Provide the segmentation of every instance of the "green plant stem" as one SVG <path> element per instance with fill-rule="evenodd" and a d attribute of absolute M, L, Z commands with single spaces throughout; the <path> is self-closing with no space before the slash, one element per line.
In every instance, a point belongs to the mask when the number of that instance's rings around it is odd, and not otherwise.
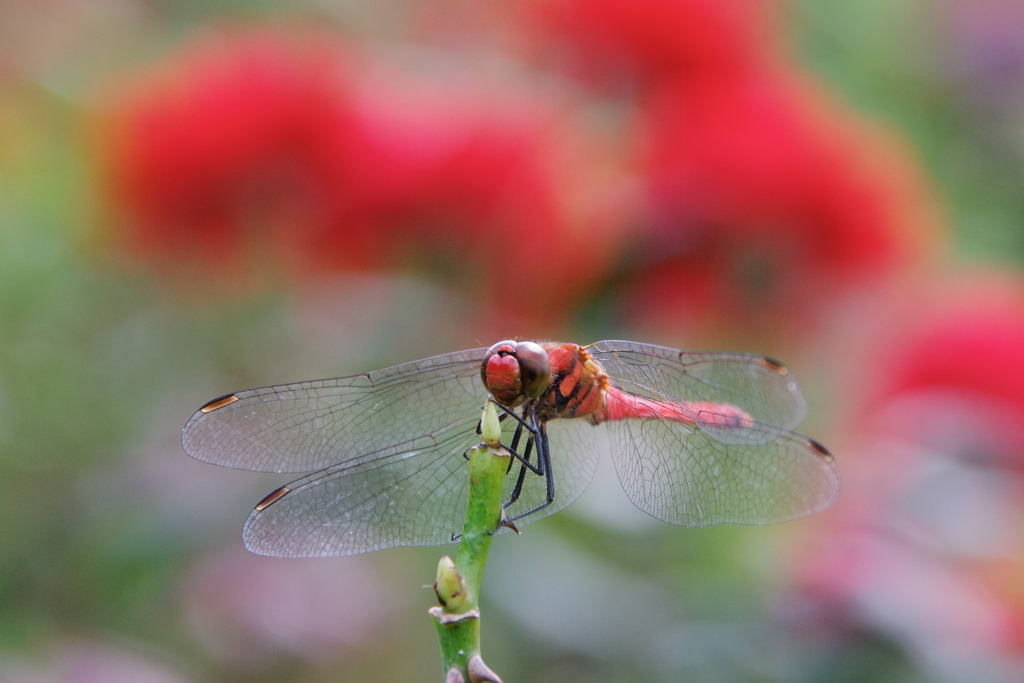
<path fill-rule="evenodd" d="M 469 451 L 469 474 L 470 482 L 465 522 L 455 564 L 446 556 L 440 561 L 435 589 L 442 605 L 430 609 L 440 641 L 444 671 L 451 678 L 454 669 L 458 669 L 464 680 L 499 680 L 479 673 L 481 667 L 479 635 L 479 593 L 486 559 L 494 532 L 499 528 L 502 520 L 502 490 L 511 455 L 500 445 L 500 427 L 493 404 L 489 402 L 484 410 L 483 425 L 484 442 Z"/>

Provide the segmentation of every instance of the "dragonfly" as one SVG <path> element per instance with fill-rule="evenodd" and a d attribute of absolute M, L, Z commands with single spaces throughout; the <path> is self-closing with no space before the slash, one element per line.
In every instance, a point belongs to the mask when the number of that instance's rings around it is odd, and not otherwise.
<path fill-rule="evenodd" d="M 461 532 L 469 486 L 465 455 L 479 440 L 480 411 L 486 399 L 496 401 L 502 421 L 502 441 L 514 454 L 504 486 L 504 518 L 523 524 L 545 518 L 575 501 L 590 484 L 603 454 L 610 457 L 626 495 L 640 510 L 671 524 L 692 527 L 726 524 L 760 525 L 798 519 L 827 509 L 839 495 L 840 475 L 833 455 L 817 441 L 792 431 L 804 418 L 807 406 L 792 371 L 770 357 L 740 353 L 692 352 L 631 341 L 602 341 L 584 346 L 568 343 L 505 340 L 490 346 L 444 354 L 359 375 L 245 390 L 212 400 L 198 409 L 183 428 L 183 450 L 200 461 L 249 471 L 305 474 L 266 496 L 250 513 L 243 527 L 243 544 L 257 554 L 290 557 L 349 555 L 398 546 L 437 545 L 453 542 Z"/>

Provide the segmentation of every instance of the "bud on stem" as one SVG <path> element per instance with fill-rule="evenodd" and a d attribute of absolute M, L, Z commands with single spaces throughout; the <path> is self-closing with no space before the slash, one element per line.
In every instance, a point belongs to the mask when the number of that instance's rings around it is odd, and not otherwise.
<path fill-rule="evenodd" d="M 450 557 L 446 555 L 439 561 L 436 580 L 434 584 L 434 589 L 439 601 L 445 612 L 450 613 L 462 613 L 468 609 L 469 598 L 466 583 Z"/>

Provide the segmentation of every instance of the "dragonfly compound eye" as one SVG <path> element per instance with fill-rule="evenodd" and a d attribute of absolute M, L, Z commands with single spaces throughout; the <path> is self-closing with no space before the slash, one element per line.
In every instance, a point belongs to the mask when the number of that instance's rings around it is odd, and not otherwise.
<path fill-rule="evenodd" d="M 515 355 L 516 341 L 508 340 L 493 345 L 486 353 L 481 365 L 481 378 L 484 385 L 498 403 L 508 406 L 514 403 L 522 394 L 522 387 L 520 365 Z"/>
<path fill-rule="evenodd" d="M 547 352 L 539 345 L 533 342 L 520 342 L 515 345 L 514 352 L 519 364 L 522 389 L 522 393 L 530 398 L 537 398 L 546 391 L 550 383 L 550 367 Z"/>

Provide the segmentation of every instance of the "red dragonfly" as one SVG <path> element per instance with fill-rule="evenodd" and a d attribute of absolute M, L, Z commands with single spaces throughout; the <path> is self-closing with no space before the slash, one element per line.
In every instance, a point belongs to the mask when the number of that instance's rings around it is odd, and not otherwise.
<path fill-rule="evenodd" d="M 820 443 L 791 431 L 804 417 L 806 405 L 793 374 L 779 362 L 763 356 L 731 353 L 695 353 L 628 341 L 603 341 L 586 346 L 509 340 L 493 346 L 445 354 L 360 375 L 241 391 L 210 401 L 194 414 L 183 430 L 182 446 L 189 455 L 204 462 L 252 471 L 311 473 L 267 495 L 249 515 L 242 534 L 247 549 L 260 554 L 291 557 L 346 555 L 391 547 L 446 544 L 458 536 L 464 519 L 468 482 L 464 454 L 479 441 L 480 410 L 488 395 L 501 407 L 503 442 L 517 455 L 505 486 L 506 516 L 522 523 L 546 517 L 573 502 L 592 481 L 602 450 L 609 453 L 626 494 L 637 507 L 662 521 L 692 527 L 720 524 L 767 524 L 803 517 L 826 509 L 837 497 L 841 479 L 832 456 Z"/>

